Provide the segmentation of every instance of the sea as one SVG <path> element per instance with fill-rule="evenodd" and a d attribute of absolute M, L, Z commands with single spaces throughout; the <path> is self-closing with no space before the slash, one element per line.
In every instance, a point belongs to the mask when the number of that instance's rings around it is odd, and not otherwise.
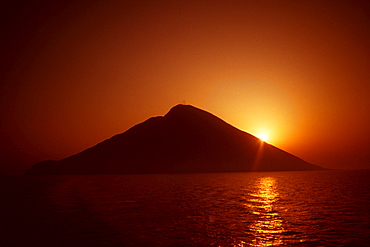
<path fill-rule="evenodd" d="M 53 176 L 2 176 L 0 184 L 0 246 L 204 246 L 370 246 L 370 170 L 326 170 L 320 171 L 232 173 L 175 174 Z"/>

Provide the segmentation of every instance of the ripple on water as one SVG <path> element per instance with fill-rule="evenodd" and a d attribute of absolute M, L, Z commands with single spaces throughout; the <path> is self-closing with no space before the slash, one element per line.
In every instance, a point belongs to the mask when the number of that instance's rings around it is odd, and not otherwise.
<path fill-rule="evenodd" d="M 0 246 L 30 246 L 34 245 L 55 246 L 55 239 L 59 239 L 64 246 L 74 245 L 87 246 L 98 244 L 105 246 L 274 246 L 282 245 L 287 246 L 366 246 L 370 240 L 369 206 L 370 208 L 370 177 L 364 173 L 332 172 L 306 172 L 195 174 L 145 175 L 40 177 L 31 177 L 3 180 L 6 186 L 2 190 L 1 219 L 6 228 L 1 229 Z M 12 238 L 15 232 L 20 238 Z M 9 193 L 9 187 L 15 193 Z"/>

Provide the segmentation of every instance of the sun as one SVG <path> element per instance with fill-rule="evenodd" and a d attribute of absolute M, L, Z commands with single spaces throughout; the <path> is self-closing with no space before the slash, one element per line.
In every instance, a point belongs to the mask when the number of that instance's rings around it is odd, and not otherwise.
<path fill-rule="evenodd" d="M 268 133 L 264 132 L 261 132 L 257 137 L 264 142 L 267 142 L 269 138 Z"/>

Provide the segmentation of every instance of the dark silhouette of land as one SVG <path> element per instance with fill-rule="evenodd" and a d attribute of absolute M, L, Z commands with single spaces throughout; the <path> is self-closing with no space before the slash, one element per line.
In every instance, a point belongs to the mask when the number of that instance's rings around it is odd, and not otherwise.
<path fill-rule="evenodd" d="M 295 156 L 264 142 L 257 138 L 232 126 L 219 118 L 205 111 L 189 105 L 178 105 L 172 108 L 164 117 L 153 117 L 131 128 L 125 132 L 117 135 L 79 153 L 58 161 L 44 161 L 36 164 L 27 171 L 27 175 L 60 174 L 123 174 L 146 173 L 184 173 L 207 172 L 233 172 L 319 170 L 323 168 L 309 163 Z"/>

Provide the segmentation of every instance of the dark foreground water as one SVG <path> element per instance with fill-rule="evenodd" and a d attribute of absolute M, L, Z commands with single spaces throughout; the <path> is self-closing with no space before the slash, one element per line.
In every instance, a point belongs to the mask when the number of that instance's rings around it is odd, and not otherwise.
<path fill-rule="evenodd" d="M 0 232 L 0 246 L 279 246 L 370 246 L 370 171 L 317 171 L 313 172 L 236 173 L 202 174 L 142 175 L 63 176 L 17 177 L 1 177 Z"/>

